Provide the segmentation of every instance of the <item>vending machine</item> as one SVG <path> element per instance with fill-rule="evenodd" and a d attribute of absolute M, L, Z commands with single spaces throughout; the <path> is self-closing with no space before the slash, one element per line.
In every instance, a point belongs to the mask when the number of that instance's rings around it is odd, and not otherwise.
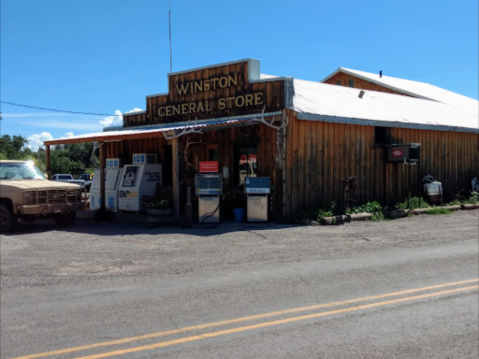
<path fill-rule="evenodd" d="M 105 178 L 105 207 L 115 212 L 118 212 L 118 190 L 120 174 L 122 170 L 121 165 L 121 160 L 118 158 L 110 158 L 106 159 Z M 95 172 L 90 191 L 90 210 L 95 210 L 100 208 L 100 171 L 98 168 Z"/>
<path fill-rule="evenodd" d="M 96 210 L 100 208 L 100 200 L 101 202 L 100 195 L 100 170 L 95 168 L 94 175 L 90 189 L 90 195 L 89 193 L 90 201 L 90 210 Z"/>
<path fill-rule="evenodd" d="M 223 194 L 222 177 L 221 173 L 201 173 L 196 175 L 195 180 L 195 191 L 198 198 L 198 214 L 200 223 L 220 223 L 220 196 Z"/>
<path fill-rule="evenodd" d="M 157 163 L 157 156 L 154 154 L 133 154 L 133 164 L 125 165 L 121 174 L 118 189 L 118 209 L 124 211 L 132 211 L 137 212 L 147 210 L 143 202 L 143 197 L 147 196 L 152 198 L 155 194 L 157 185 L 162 185 L 162 165 Z"/>
<path fill-rule="evenodd" d="M 245 180 L 245 192 L 247 196 L 247 222 L 268 222 L 268 197 L 270 193 L 271 185 L 270 177 L 247 177 Z"/>

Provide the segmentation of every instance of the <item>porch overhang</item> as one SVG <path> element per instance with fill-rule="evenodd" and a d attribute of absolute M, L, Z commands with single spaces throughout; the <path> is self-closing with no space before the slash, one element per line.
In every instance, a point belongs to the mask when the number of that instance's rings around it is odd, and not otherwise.
<path fill-rule="evenodd" d="M 186 129 L 207 130 L 216 130 L 226 128 L 257 124 L 256 120 L 260 115 L 264 118 L 278 116 L 283 113 L 280 111 L 269 113 L 230 117 L 215 119 L 192 121 L 177 123 L 173 123 L 157 125 L 151 125 L 125 128 L 110 130 L 107 129 L 103 132 L 91 133 L 67 138 L 63 138 L 46 141 L 43 143 L 47 146 L 69 144 L 77 143 L 100 142 L 116 142 L 124 140 L 128 140 L 145 139 L 157 137 L 173 131 L 181 131 Z"/>

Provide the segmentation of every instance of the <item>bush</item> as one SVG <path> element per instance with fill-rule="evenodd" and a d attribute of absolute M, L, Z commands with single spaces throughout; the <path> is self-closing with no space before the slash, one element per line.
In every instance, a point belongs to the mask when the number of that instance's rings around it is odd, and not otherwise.
<path fill-rule="evenodd" d="M 346 212 L 346 214 L 370 213 L 375 213 L 379 212 L 382 213 L 383 209 L 381 205 L 376 201 L 372 201 L 374 202 L 369 202 L 363 205 L 358 207 L 348 208 Z"/>
<path fill-rule="evenodd" d="M 427 202 L 423 199 L 419 197 L 411 197 L 409 201 L 409 206 L 408 208 L 407 200 L 401 203 L 396 204 L 397 208 L 402 210 L 409 209 L 428 208 L 429 206 Z"/>
<path fill-rule="evenodd" d="M 152 209 L 170 209 L 171 207 L 170 201 L 169 201 L 165 199 L 160 199 L 162 200 L 154 200 L 151 202 L 147 204 L 147 208 Z"/>
<path fill-rule="evenodd" d="M 474 191 L 471 191 L 468 198 L 460 202 L 463 204 L 478 204 L 479 202 L 479 193 Z"/>

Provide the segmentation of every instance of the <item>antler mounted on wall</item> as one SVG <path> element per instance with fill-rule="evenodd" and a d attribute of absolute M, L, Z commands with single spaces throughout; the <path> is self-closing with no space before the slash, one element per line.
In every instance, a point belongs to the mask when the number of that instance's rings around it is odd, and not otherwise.
<path fill-rule="evenodd" d="M 183 129 L 178 133 L 173 134 L 175 135 L 169 136 L 164 132 L 163 131 L 163 135 L 166 140 L 170 140 L 192 133 L 196 133 L 203 134 L 202 129 L 201 127 L 199 130 L 194 129 L 196 128 L 197 117 L 195 120 L 192 126 L 188 126 Z"/>
<path fill-rule="evenodd" d="M 265 107 L 264 107 L 260 118 L 252 118 L 251 121 L 263 123 L 264 124 L 279 131 L 280 130 L 284 128 L 288 125 L 288 118 L 285 111 L 283 111 L 283 117 L 280 125 L 279 126 L 273 125 L 276 116 L 273 116 L 273 119 L 269 122 L 265 120 L 264 115 Z"/>
<path fill-rule="evenodd" d="M 187 139 L 184 150 L 184 160 L 187 165 L 193 167 L 194 169 L 194 165 L 188 161 L 188 149 L 190 145 L 197 144 L 201 143 L 201 139 L 200 141 L 191 142 L 190 140 L 190 136 L 188 136 Z M 200 132 L 200 134 L 204 134 L 202 133 Z"/>

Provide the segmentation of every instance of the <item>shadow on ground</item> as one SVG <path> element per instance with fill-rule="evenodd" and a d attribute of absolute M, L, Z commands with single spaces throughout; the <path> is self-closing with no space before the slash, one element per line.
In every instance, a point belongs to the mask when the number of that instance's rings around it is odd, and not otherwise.
<path fill-rule="evenodd" d="M 216 224 L 209 223 L 204 225 L 197 223 L 193 223 L 190 227 L 183 224 L 173 225 L 152 225 L 148 223 L 148 219 L 146 215 L 136 214 L 121 214 L 115 215 L 113 219 L 105 220 L 99 220 L 95 219 L 90 215 L 84 212 L 78 215 L 75 225 L 71 227 L 64 228 L 56 226 L 54 220 L 49 218 L 43 219 L 39 219 L 32 223 L 26 223 L 19 220 L 15 231 L 8 235 L 19 236 L 26 234 L 50 232 L 61 233 L 61 232 L 74 233 L 79 233 L 108 236 L 112 235 L 139 234 L 149 234 L 153 235 L 170 234 L 187 234 L 199 236 L 207 236 L 218 235 L 243 231 L 256 231 L 297 227 L 293 225 L 283 224 L 278 222 L 254 223 L 226 221 Z"/>

